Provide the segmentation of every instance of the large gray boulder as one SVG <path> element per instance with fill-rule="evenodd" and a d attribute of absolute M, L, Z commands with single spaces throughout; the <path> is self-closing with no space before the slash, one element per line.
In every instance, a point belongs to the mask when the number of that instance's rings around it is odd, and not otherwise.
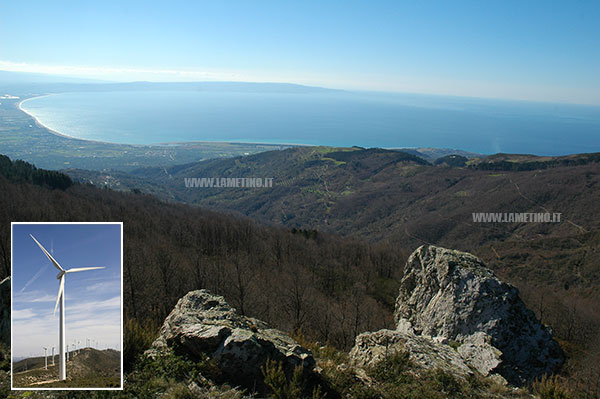
<path fill-rule="evenodd" d="M 542 325 L 520 299 L 516 288 L 499 280 L 478 258 L 470 254 L 425 244 L 412 253 L 407 262 L 396 303 L 395 316 L 397 327 L 408 339 L 417 342 L 426 339 L 438 345 L 453 346 L 466 366 L 484 375 L 499 374 L 512 384 L 520 385 L 546 374 L 550 374 L 558 370 L 564 361 L 564 355 L 560 347 L 546 327 Z M 461 367 L 455 367 L 453 371 L 457 374 L 461 373 Z M 411 347 L 404 342 L 403 346 L 410 352 Z M 359 353 L 354 353 L 354 358 L 360 358 Z"/>
<path fill-rule="evenodd" d="M 205 290 L 191 291 L 180 299 L 175 307 L 165 320 L 158 337 L 147 355 L 159 355 L 161 351 L 169 348 L 180 354 L 184 354 L 193 358 L 201 358 L 206 356 L 217 361 L 223 373 L 236 383 L 251 387 L 261 384 L 263 379 L 261 369 L 268 359 L 281 362 L 285 371 L 291 374 L 296 367 L 301 366 L 309 373 L 315 367 L 315 361 L 310 351 L 304 348 L 283 332 L 271 328 L 265 323 L 259 320 L 238 315 L 225 301 L 223 297 L 212 294 Z"/>

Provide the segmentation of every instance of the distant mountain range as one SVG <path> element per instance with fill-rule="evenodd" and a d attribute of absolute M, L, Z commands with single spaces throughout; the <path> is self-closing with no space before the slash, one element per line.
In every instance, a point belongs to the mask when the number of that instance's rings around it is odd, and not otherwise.
<path fill-rule="evenodd" d="M 47 74 L 4 71 L 0 70 L 0 90 L 22 92 L 25 88 L 39 92 L 76 91 L 159 91 L 166 90 L 189 91 L 225 91 L 246 92 L 303 93 L 326 92 L 340 92 L 341 90 L 287 83 L 265 82 L 206 81 L 176 82 L 149 82 L 145 81 L 129 82 L 115 82 Z"/>
<path fill-rule="evenodd" d="M 107 83 L 107 81 L 98 80 L 94 79 L 80 78 L 69 76 L 56 75 L 39 73 L 17 72 L 0 70 L 0 87 L 22 84 L 59 83 L 70 84 L 74 84 Z"/>

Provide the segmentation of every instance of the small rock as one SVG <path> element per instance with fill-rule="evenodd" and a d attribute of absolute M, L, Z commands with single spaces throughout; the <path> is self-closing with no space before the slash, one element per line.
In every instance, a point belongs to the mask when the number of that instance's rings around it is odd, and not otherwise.
<path fill-rule="evenodd" d="M 465 363 L 462 357 L 450 346 L 438 343 L 430 339 L 394 330 L 387 330 L 383 329 L 376 332 L 360 334 L 356 339 L 355 344 L 350 353 L 350 357 L 354 365 L 360 367 L 372 367 L 397 352 L 407 352 L 411 360 L 424 369 L 438 368 L 457 376 L 462 377 L 472 374 L 471 370 Z"/>

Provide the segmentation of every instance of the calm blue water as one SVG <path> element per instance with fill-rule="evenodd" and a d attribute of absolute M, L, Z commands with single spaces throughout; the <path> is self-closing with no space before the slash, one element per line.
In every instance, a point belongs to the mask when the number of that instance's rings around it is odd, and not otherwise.
<path fill-rule="evenodd" d="M 65 93 L 27 100 L 21 106 L 46 126 L 63 134 L 80 138 L 118 143 L 141 144 L 194 141 L 214 141 L 309 144 L 339 146 L 388 147 L 439 147 L 460 149 L 483 153 L 507 152 L 552 155 L 600 151 L 600 107 L 536 103 L 420 95 L 340 92 L 305 93 L 267 93 L 191 91 L 132 91 L 124 92 Z"/>

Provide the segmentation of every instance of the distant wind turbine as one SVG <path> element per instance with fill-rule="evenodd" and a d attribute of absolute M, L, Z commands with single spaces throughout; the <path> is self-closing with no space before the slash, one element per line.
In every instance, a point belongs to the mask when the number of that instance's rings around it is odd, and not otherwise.
<path fill-rule="evenodd" d="M 55 315 L 59 303 L 60 301 L 60 312 L 59 335 L 59 380 L 66 380 L 66 371 L 65 338 L 66 333 L 65 328 L 65 317 L 64 310 L 65 312 L 64 295 L 65 291 L 64 287 L 66 274 L 68 273 L 92 270 L 98 269 L 102 269 L 105 267 L 91 267 L 73 268 L 66 270 L 61 267 L 61 266 L 43 246 L 30 234 L 30 236 L 36 243 L 52 263 L 59 271 L 57 278 L 59 281 L 59 289 L 53 315 Z"/>
<path fill-rule="evenodd" d="M 48 349 L 47 347 L 43 347 L 44 351 L 45 365 L 44 369 L 47 369 L 47 349 Z"/>

